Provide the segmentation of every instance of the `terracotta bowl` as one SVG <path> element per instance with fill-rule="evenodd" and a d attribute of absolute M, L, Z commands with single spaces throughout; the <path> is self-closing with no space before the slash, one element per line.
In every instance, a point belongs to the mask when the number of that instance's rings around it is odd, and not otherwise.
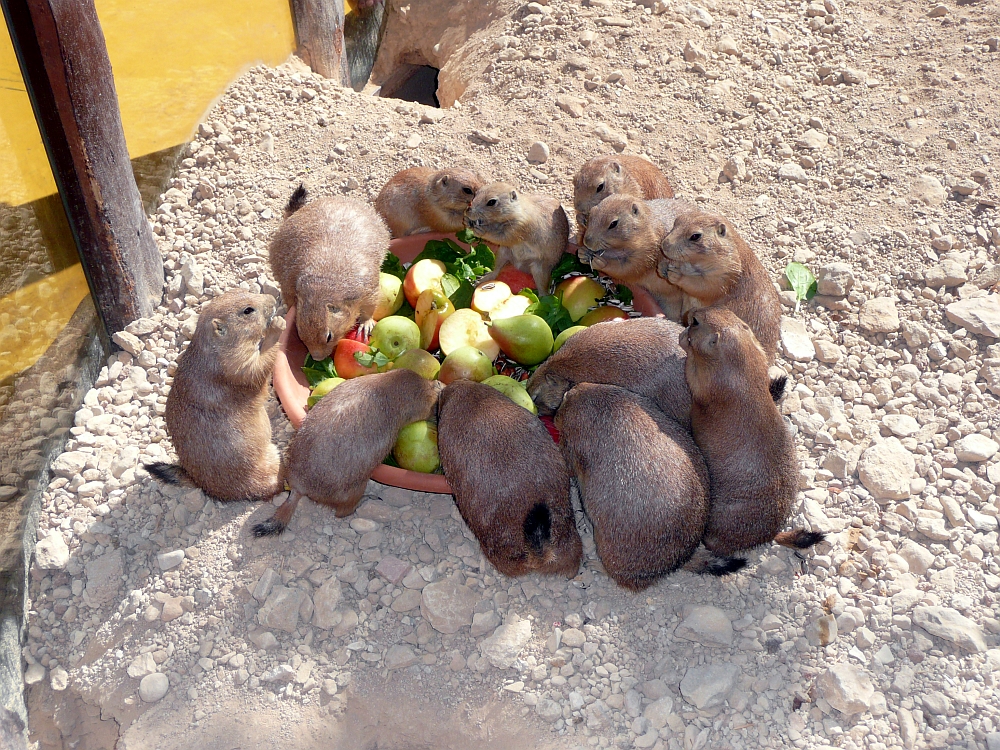
<path fill-rule="evenodd" d="M 306 405 L 310 392 L 307 379 L 301 370 L 307 351 L 297 335 L 295 324 L 295 310 L 291 307 L 285 316 L 286 326 L 279 340 L 279 352 L 273 369 L 273 384 L 274 390 L 290 422 L 297 430 L 306 416 Z M 443 475 L 415 472 L 382 464 L 376 468 L 371 478 L 377 482 L 402 488 L 431 493 L 452 494 L 452 490 Z M 424 248 L 427 241 L 446 237 L 457 241 L 454 235 L 435 233 L 425 233 L 392 240 L 390 250 L 404 263 L 412 261 Z M 641 290 L 634 290 L 633 308 L 644 315 L 651 316 L 660 314 L 659 308 L 650 296 Z M 566 252 L 576 253 L 577 245 L 569 244 Z"/>

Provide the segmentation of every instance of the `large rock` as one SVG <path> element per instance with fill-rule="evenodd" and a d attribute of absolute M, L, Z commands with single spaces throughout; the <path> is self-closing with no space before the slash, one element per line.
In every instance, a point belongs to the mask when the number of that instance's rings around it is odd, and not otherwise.
<path fill-rule="evenodd" d="M 938 206 L 945 202 L 948 196 L 948 192 L 937 178 L 929 175 L 921 175 L 914 180 L 911 186 L 910 193 L 911 197 L 929 206 Z"/>
<path fill-rule="evenodd" d="M 936 606 L 915 607 L 913 614 L 913 622 L 931 634 L 949 641 L 968 651 L 975 652 L 982 652 L 987 650 L 983 632 L 979 625 L 962 615 L 954 609 Z"/>
<path fill-rule="evenodd" d="M 1000 448 L 1000 444 L 989 438 L 979 434 L 971 434 L 959 440 L 954 445 L 956 456 L 960 461 L 973 462 L 981 462 L 989 460 Z"/>
<path fill-rule="evenodd" d="M 689 668 L 680 684 L 680 691 L 686 700 L 700 710 L 706 710 L 722 705 L 735 686 L 740 675 L 740 669 L 736 664 L 724 663 Z"/>
<path fill-rule="evenodd" d="M 665 696 L 647 705 L 643 712 L 643 716 L 652 724 L 653 728 L 658 730 L 666 726 L 669 717 L 673 712 L 673 699 L 669 696 Z"/>
<path fill-rule="evenodd" d="M 885 333 L 897 331 L 900 327 L 900 320 L 893 298 L 882 297 L 869 300 L 862 303 L 859 315 L 859 322 L 862 329 L 872 333 Z"/>
<path fill-rule="evenodd" d="M 421 590 L 421 615 L 438 631 L 447 634 L 456 633 L 460 628 L 471 625 L 474 607 L 479 600 L 479 595 L 473 590 L 450 579 L 446 579 L 428 585 Z"/>
<path fill-rule="evenodd" d="M 782 350 L 787 357 L 796 361 L 810 361 L 815 357 L 816 351 L 813 342 L 801 320 L 793 318 L 782 316 L 780 323 L 780 337 Z"/>
<path fill-rule="evenodd" d="M 323 629 L 328 629 L 340 623 L 343 615 L 337 609 L 342 599 L 342 591 L 340 583 L 335 577 L 331 577 L 318 589 L 313 598 L 314 608 L 312 620 L 312 624 Z"/>
<path fill-rule="evenodd" d="M 674 635 L 680 638 L 697 642 L 710 647 L 729 647 L 733 640 L 733 629 L 729 618 L 722 610 L 712 606 L 694 606 L 676 629 Z"/>
<path fill-rule="evenodd" d="M 851 664 L 839 663 L 830 667 L 818 678 L 817 683 L 824 699 L 834 708 L 847 715 L 853 715 L 866 711 L 871 704 L 875 689 L 868 675 Z"/>
<path fill-rule="evenodd" d="M 86 564 L 85 568 L 87 577 L 86 596 L 92 606 L 102 605 L 117 598 L 121 584 L 121 580 L 124 570 L 124 554 L 120 548 L 92 560 Z"/>
<path fill-rule="evenodd" d="M 84 469 L 90 457 L 89 454 L 77 451 L 70 451 L 62 454 L 55 459 L 52 464 L 52 471 L 55 475 L 72 479 L 79 475 Z"/>
<path fill-rule="evenodd" d="M 882 442 L 872 445 L 862 455 L 858 465 L 859 475 L 864 487 L 873 494 L 876 499 L 907 499 L 910 495 L 910 483 L 915 467 L 914 456 L 894 437 L 890 437 Z"/>
<path fill-rule="evenodd" d="M 35 563 L 43 570 L 63 570 L 69 562 L 70 555 L 68 547 L 61 532 L 52 530 L 46 538 L 38 542 L 35 548 Z"/>
<path fill-rule="evenodd" d="M 493 635 L 483 641 L 479 645 L 480 653 L 495 667 L 501 669 L 510 668 L 516 660 L 519 653 L 530 640 L 531 636 L 531 624 L 529 620 L 519 618 L 515 613 L 505 624 L 497 628 Z"/>
<path fill-rule="evenodd" d="M 299 609 L 306 597 L 305 592 L 300 589 L 278 585 L 273 587 L 264 605 L 257 614 L 258 621 L 263 627 L 281 630 L 292 634 L 296 630 L 299 616 Z"/>
<path fill-rule="evenodd" d="M 967 281 L 966 268 L 956 260 L 945 258 L 941 263 L 927 269 L 924 274 L 925 284 L 933 289 L 938 289 L 942 287 L 954 287 L 959 286 Z"/>
<path fill-rule="evenodd" d="M 963 300 L 948 305 L 945 310 L 948 320 L 965 328 L 972 333 L 993 338 L 1000 338 L 1000 295 L 992 294 L 986 296 Z"/>
<path fill-rule="evenodd" d="M 398 644 L 391 647 L 388 651 L 385 657 L 385 667 L 390 670 L 405 668 L 417 663 L 417 657 L 409 646 Z"/>

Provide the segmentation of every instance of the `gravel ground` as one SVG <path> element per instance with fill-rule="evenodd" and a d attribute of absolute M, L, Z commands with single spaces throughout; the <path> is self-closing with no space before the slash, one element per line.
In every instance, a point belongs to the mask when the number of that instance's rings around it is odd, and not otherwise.
<path fill-rule="evenodd" d="M 996 173 L 998 64 L 996 28 L 989 3 L 860 2 L 710 3 L 553 0 L 514 8 L 463 48 L 471 63 L 489 62 L 453 109 L 435 110 L 343 90 L 293 65 L 250 70 L 211 110 L 151 220 L 165 259 L 169 290 L 156 316 L 133 324 L 75 417 L 73 436 L 45 493 L 31 580 L 30 634 L 23 652 L 36 741 L 43 747 L 102 747 L 109 730 L 132 748 L 327 746 L 336 737 L 344 747 L 667 748 L 1000 748 L 1000 546 L 998 542 L 1000 320 Z M 777 280 L 790 260 L 804 262 L 819 278 L 819 295 L 796 312 L 789 292 L 779 362 L 792 381 L 782 405 L 799 449 L 801 500 L 792 523 L 831 533 L 804 561 L 780 548 L 764 548 L 743 572 L 719 581 L 678 573 L 636 597 L 607 580 L 584 528 L 585 565 L 574 580 L 501 577 L 484 559 L 449 498 L 371 484 L 363 506 L 347 520 L 307 502 L 280 540 L 254 540 L 248 530 L 272 508 L 207 501 L 201 492 L 158 486 L 140 465 L 172 456 L 162 417 L 173 367 L 204 301 L 235 286 L 277 294 L 265 250 L 290 191 L 302 180 L 314 192 L 372 200 L 391 173 L 413 164 L 460 165 L 571 202 L 571 174 L 591 155 L 616 152 L 646 154 L 668 172 L 678 193 L 731 217 Z M 292 430 L 272 399 L 275 439 L 283 446 Z"/>

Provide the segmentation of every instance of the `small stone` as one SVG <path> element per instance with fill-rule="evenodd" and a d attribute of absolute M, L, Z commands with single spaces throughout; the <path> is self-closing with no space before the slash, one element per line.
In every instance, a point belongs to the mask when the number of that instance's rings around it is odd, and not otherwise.
<path fill-rule="evenodd" d="M 877 499 L 891 499 L 902 500 L 910 497 L 910 481 L 915 469 L 915 458 L 900 442 L 897 438 L 893 437 L 871 446 L 862 455 L 858 465 L 859 475 L 863 485 Z"/>
<path fill-rule="evenodd" d="M 35 551 L 35 564 L 43 570 L 63 570 L 69 562 L 70 556 L 69 550 L 62 533 L 58 531 L 51 531 L 47 536 L 36 544 Z"/>
<path fill-rule="evenodd" d="M 575 118 L 579 118 L 583 116 L 587 101 L 578 97 L 566 94 L 556 96 L 556 103 L 558 107 L 568 114 Z"/>
<path fill-rule="evenodd" d="M 808 176 L 802 166 L 793 162 L 786 162 L 778 169 L 778 176 L 779 180 L 783 180 L 792 181 L 801 184 L 808 184 Z"/>
<path fill-rule="evenodd" d="M 847 715 L 854 715 L 868 710 L 875 692 L 874 687 L 868 675 L 851 664 L 839 663 L 828 668 L 817 680 L 817 685 L 822 693 L 823 698 L 834 708 Z"/>
<path fill-rule="evenodd" d="M 940 263 L 929 268 L 924 273 L 925 284 L 933 289 L 938 289 L 943 286 L 948 288 L 963 285 L 967 280 L 967 274 L 964 265 L 950 259 L 945 259 Z"/>
<path fill-rule="evenodd" d="M 742 53 L 738 44 L 733 38 L 726 36 L 719 40 L 716 46 L 716 50 L 721 54 L 738 57 Z"/>
<path fill-rule="evenodd" d="M 594 134 L 602 141 L 612 146 L 614 150 L 620 153 L 627 147 L 628 143 L 627 137 L 622 133 L 602 123 L 597 126 L 594 130 Z"/>
<path fill-rule="evenodd" d="M 418 148 L 423 138 L 418 134 L 414 133 L 406 140 L 404 145 L 408 149 L 414 149 Z"/>
<path fill-rule="evenodd" d="M 835 641 L 838 636 L 838 628 L 836 620 L 832 614 L 828 614 L 814 619 L 806 626 L 806 637 L 809 643 L 814 647 L 821 646 L 826 646 Z"/>
<path fill-rule="evenodd" d="M 586 636 L 582 631 L 576 628 L 570 628 L 562 632 L 562 644 L 570 648 L 581 648 L 586 641 Z"/>
<path fill-rule="evenodd" d="M 531 624 L 529 620 L 520 618 L 514 613 L 508 622 L 496 629 L 493 635 L 480 643 L 479 648 L 482 655 L 495 667 L 499 669 L 506 669 L 512 666 L 520 652 L 531 639 Z"/>
<path fill-rule="evenodd" d="M 252 593 L 255 600 L 262 603 L 266 601 L 274 584 L 281 580 L 278 573 L 271 568 L 267 568 L 261 575 Z"/>
<path fill-rule="evenodd" d="M 933 18 L 940 18 L 948 15 L 949 11 L 948 7 L 943 4 L 939 4 L 932 7 L 927 13 L 928 17 Z"/>
<path fill-rule="evenodd" d="M 536 164 L 542 164 L 548 161 L 550 153 L 548 145 L 542 141 L 536 141 L 530 145 L 527 155 L 527 159 L 529 163 Z"/>
<path fill-rule="evenodd" d="M 910 189 L 910 195 L 916 200 L 930 206 L 938 206 L 944 203 L 948 196 L 948 192 L 936 177 L 929 175 L 920 175 L 913 182 Z"/>
<path fill-rule="evenodd" d="M 145 345 L 143 341 L 136 336 L 126 331 L 121 331 L 116 333 L 112 337 L 112 341 L 120 346 L 124 350 L 133 356 L 138 357 L 141 352 L 145 350 Z"/>
<path fill-rule="evenodd" d="M 478 637 L 494 631 L 500 626 L 501 620 L 499 616 L 493 609 L 486 612 L 478 613 L 474 614 L 471 629 L 471 636 Z"/>
<path fill-rule="evenodd" d="M 830 341 L 823 339 L 817 339 L 813 342 L 816 354 L 816 358 L 825 363 L 836 363 L 842 358 L 843 353 L 840 347 L 836 344 Z"/>
<path fill-rule="evenodd" d="M 276 637 L 269 631 L 258 631 L 250 636 L 250 639 L 257 647 L 266 651 L 270 651 L 278 648 L 279 643 Z"/>
<path fill-rule="evenodd" d="M 680 12 L 684 14 L 695 25 L 705 29 L 710 28 L 715 21 L 708 11 L 701 7 L 691 4 L 687 4 L 680 9 Z"/>
<path fill-rule="evenodd" d="M 167 675 L 160 673 L 154 673 L 146 676 L 141 680 L 139 688 L 139 695 L 142 700 L 147 703 L 155 703 L 162 699 L 168 691 L 170 686 Z"/>
<path fill-rule="evenodd" d="M 46 670 L 41 664 L 36 662 L 29 665 L 25 671 L 24 676 L 24 683 L 30 686 L 38 683 L 45 678 Z"/>
<path fill-rule="evenodd" d="M 474 608 L 480 596 L 473 590 L 450 579 L 447 579 L 426 585 L 422 590 L 421 607 L 421 615 L 438 631 L 447 634 L 455 633 L 461 628 L 471 624 Z"/>
<path fill-rule="evenodd" d="M 342 590 L 340 582 L 334 576 L 325 581 L 321 587 L 317 590 L 313 597 L 314 608 L 312 618 L 312 624 L 323 629 L 328 629 L 340 623 L 343 615 L 337 610 L 342 598 Z"/>
<path fill-rule="evenodd" d="M 817 276 L 817 294 L 825 296 L 842 297 L 847 295 L 853 287 L 855 281 L 852 268 L 848 263 L 829 263 L 821 267 Z"/>
<path fill-rule="evenodd" d="M 288 683 L 295 679 L 296 671 L 290 664 L 281 664 L 265 673 L 261 676 L 261 681 L 267 683 Z"/>
<path fill-rule="evenodd" d="M 398 644 L 391 647 L 388 651 L 385 657 L 385 667 L 390 670 L 405 668 L 417 663 L 417 657 L 409 646 Z"/>
<path fill-rule="evenodd" d="M 67 671 L 61 667 L 57 667 L 50 672 L 50 686 L 53 691 L 60 692 L 65 690 L 68 686 L 69 680 L 69 676 Z"/>
<path fill-rule="evenodd" d="M 898 708 L 896 712 L 897 721 L 899 726 L 900 736 L 903 746 L 907 750 L 911 750 L 914 746 L 917 735 L 917 728 L 911 712 L 905 708 Z"/>
<path fill-rule="evenodd" d="M 975 334 L 992 338 L 1000 338 L 1000 294 L 990 294 L 985 296 L 962 300 L 948 305 L 945 310 L 948 320 L 962 327 Z"/>
<path fill-rule="evenodd" d="M 893 298 L 875 298 L 862 303 L 859 316 L 859 322 L 862 329 L 872 333 L 884 333 L 898 331 L 900 326 L 900 320 Z"/>
<path fill-rule="evenodd" d="M 796 146 L 803 149 L 817 150 L 822 149 L 828 146 L 828 135 L 815 129 L 809 129 L 803 133 L 796 142 Z"/>
<path fill-rule="evenodd" d="M 397 597 L 393 601 L 391 607 L 393 611 L 402 613 L 411 611 L 418 608 L 421 602 L 421 596 L 420 592 L 416 590 L 406 589 Z"/>
<path fill-rule="evenodd" d="M 889 414 L 882 418 L 882 424 L 886 427 L 896 436 L 902 438 L 913 436 L 919 432 L 920 426 L 918 422 L 912 417 L 908 415 L 894 414 Z"/>
<path fill-rule="evenodd" d="M 88 562 L 85 567 L 87 577 L 86 592 L 88 598 L 93 605 L 102 605 L 116 598 L 120 589 L 122 576 L 124 571 L 124 554 L 122 549 L 118 548 Z"/>
<path fill-rule="evenodd" d="M 913 622 L 931 634 L 949 641 L 970 652 L 982 652 L 988 650 L 982 628 L 974 622 L 953 609 L 937 606 L 929 607 L 915 607 L 913 611 Z"/>
<path fill-rule="evenodd" d="M 185 552 L 182 548 L 169 552 L 157 554 L 157 562 L 161 570 L 165 571 L 170 570 L 180 565 L 185 557 Z"/>
<path fill-rule="evenodd" d="M 133 678 L 141 678 L 154 673 L 157 671 L 157 666 L 150 652 L 139 656 L 132 660 L 127 669 L 127 674 Z"/>
<path fill-rule="evenodd" d="M 651 724 L 653 728 L 658 730 L 667 725 L 668 718 L 673 711 L 673 700 L 670 696 L 665 696 L 649 704 L 645 709 L 642 714 Z"/>
<path fill-rule="evenodd" d="M 735 686 L 740 674 L 740 669 L 737 665 L 729 663 L 724 663 L 688 668 L 680 684 L 680 692 L 686 700 L 700 710 L 707 710 L 722 705 Z"/>
<path fill-rule="evenodd" d="M 785 355 L 794 361 L 811 361 L 815 356 L 816 350 L 812 340 L 801 320 L 794 318 L 782 316 L 780 324 L 780 334 L 782 349 Z"/>
<path fill-rule="evenodd" d="M 295 632 L 298 623 L 299 609 L 306 597 L 305 592 L 297 588 L 291 588 L 279 585 L 274 587 L 264 605 L 257 614 L 258 622 L 265 627 L 277 629 L 289 633 Z"/>
<path fill-rule="evenodd" d="M 393 556 L 385 556 L 379 562 L 375 569 L 377 573 L 390 582 L 395 585 L 399 584 L 406 576 L 412 568 L 411 564 L 403 561 Z"/>
<path fill-rule="evenodd" d="M 550 699 L 543 698 L 538 701 L 535 707 L 536 714 L 544 721 L 550 723 L 554 723 L 562 718 L 562 707 L 556 702 Z"/>
<path fill-rule="evenodd" d="M 720 609 L 710 606 L 694 606 L 676 629 L 674 635 L 680 638 L 697 642 L 710 647 L 727 647 L 731 645 L 733 640 L 733 628 L 728 616 Z"/>
<path fill-rule="evenodd" d="M 957 441 L 954 445 L 955 453 L 958 460 L 977 463 L 986 461 L 995 455 L 1000 448 L 1000 444 L 989 438 L 979 434 L 973 433 Z"/>

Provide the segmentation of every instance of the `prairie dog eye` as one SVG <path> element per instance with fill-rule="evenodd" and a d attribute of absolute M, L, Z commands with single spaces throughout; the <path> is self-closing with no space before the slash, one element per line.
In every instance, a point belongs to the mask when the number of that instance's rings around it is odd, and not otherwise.
<path fill-rule="evenodd" d="M 618 224 L 619 223 L 617 219 L 610 223 L 608 229 L 614 229 Z"/>
<path fill-rule="evenodd" d="M 462 192 L 468 195 L 473 195 L 473 191 L 470 188 L 466 187 L 462 187 Z"/>
<path fill-rule="evenodd" d="M 721 224 L 718 228 L 718 234 L 721 238 L 726 236 L 726 226 L 725 224 Z"/>
<path fill-rule="evenodd" d="M 603 191 L 605 187 L 605 182 L 600 182 L 596 188 L 595 193 L 599 193 Z"/>
<path fill-rule="evenodd" d="M 491 199 L 487 201 L 486 205 L 491 207 L 497 204 L 497 200 L 495 199 Z"/>
<path fill-rule="evenodd" d="M 692 242 L 699 242 L 702 237 L 702 233 L 700 232 L 695 232 L 688 238 Z"/>
<path fill-rule="evenodd" d="M 251 306 L 247 306 L 243 311 L 244 316 L 245 315 L 249 315 L 254 313 L 255 312 L 255 308 Z"/>
<path fill-rule="evenodd" d="M 576 218 L 578 218 L 578 223 L 582 226 L 587 226 L 588 221 L 588 217 L 585 215 L 580 215 Z"/>
<path fill-rule="evenodd" d="M 327 335 L 326 340 L 327 343 L 331 343 L 333 339 L 332 334 L 332 332 L 328 331 Z"/>

